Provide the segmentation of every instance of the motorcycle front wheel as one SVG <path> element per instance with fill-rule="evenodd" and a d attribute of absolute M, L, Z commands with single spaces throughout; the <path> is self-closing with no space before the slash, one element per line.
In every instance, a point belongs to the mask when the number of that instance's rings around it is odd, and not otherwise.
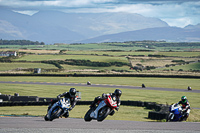
<path fill-rule="evenodd" d="M 52 112 L 51 114 L 50 121 L 55 120 L 53 119 L 59 118 L 59 114 L 61 113 L 62 109 L 58 108 L 55 108 Z"/>
<path fill-rule="evenodd" d="M 90 118 L 90 114 L 91 114 L 93 110 L 91 109 L 89 109 L 85 115 L 84 118 L 85 121 L 88 122 L 92 120 L 91 116 Z"/>
<path fill-rule="evenodd" d="M 166 122 L 168 122 L 172 121 L 172 115 L 174 115 L 170 113 L 167 117 Z"/>
<path fill-rule="evenodd" d="M 47 115 L 45 115 L 44 119 L 45 121 L 49 121 L 49 118 L 48 120 Z"/>
<path fill-rule="evenodd" d="M 106 106 L 107 107 L 104 107 L 98 111 L 97 121 L 99 121 L 99 122 L 104 120 L 109 114 L 111 109 L 110 108 Z"/>

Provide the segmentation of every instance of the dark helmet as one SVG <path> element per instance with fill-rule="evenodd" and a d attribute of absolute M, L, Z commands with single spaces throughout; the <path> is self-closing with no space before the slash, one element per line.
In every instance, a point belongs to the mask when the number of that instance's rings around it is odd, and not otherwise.
<path fill-rule="evenodd" d="M 120 97 L 122 95 L 122 91 L 118 89 L 117 88 L 114 92 L 116 96 Z"/>
<path fill-rule="evenodd" d="M 70 88 L 69 92 L 70 96 L 75 96 L 76 92 L 76 89 L 74 88 Z"/>
<path fill-rule="evenodd" d="M 181 100 L 184 104 L 185 102 L 186 104 L 187 98 L 186 96 L 182 96 L 181 99 Z"/>

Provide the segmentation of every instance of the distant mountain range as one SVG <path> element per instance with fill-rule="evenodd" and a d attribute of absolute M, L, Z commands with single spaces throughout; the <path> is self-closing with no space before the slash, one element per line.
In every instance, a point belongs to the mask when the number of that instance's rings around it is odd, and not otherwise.
<path fill-rule="evenodd" d="M 115 34 L 105 35 L 81 41 L 83 43 L 89 43 L 112 42 L 117 42 L 134 41 L 149 40 L 162 41 L 181 42 L 200 42 L 200 28 L 191 28 L 197 26 L 192 26 L 189 28 L 190 27 L 185 28 L 171 27 L 166 27 L 150 28 L 139 30 L 131 31 L 127 32 L 123 32 Z"/>
<path fill-rule="evenodd" d="M 41 11 L 31 16 L 26 15 L 11 11 L 10 10 L 0 9 L 0 39 L 7 40 L 11 40 L 22 39 L 34 41 L 45 42 L 46 44 L 61 43 L 77 43 L 75 42 L 85 43 L 110 42 L 144 40 L 154 40 L 177 41 L 200 41 L 200 24 L 196 25 L 189 25 L 184 28 L 171 27 L 165 22 L 159 19 L 155 18 L 145 17 L 141 15 L 137 14 L 123 13 L 66 13 L 54 11 Z"/>

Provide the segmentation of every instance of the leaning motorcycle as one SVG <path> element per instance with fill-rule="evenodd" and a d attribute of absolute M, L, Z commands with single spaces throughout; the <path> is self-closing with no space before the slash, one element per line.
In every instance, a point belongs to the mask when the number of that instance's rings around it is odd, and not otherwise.
<path fill-rule="evenodd" d="M 60 99 L 55 103 L 52 105 L 50 109 L 48 109 L 47 113 L 44 118 L 46 121 L 51 121 L 62 116 L 66 113 L 67 113 L 70 107 L 70 99 L 66 98 L 62 98 Z"/>
<path fill-rule="evenodd" d="M 115 95 L 114 97 L 111 97 L 110 95 L 108 96 L 103 100 L 102 101 L 98 101 L 97 105 L 96 103 L 95 106 L 90 108 L 85 115 L 84 120 L 88 122 L 92 120 L 92 119 L 96 120 L 100 122 L 104 120 L 108 115 L 112 115 L 114 114 L 114 110 L 117 106 L 117 103 Z"/>
<path fill-rule="evenodd" d="M 182 109 L 180 105 L 176 103 L 174 104 L 172 104 L 169 108 L 169 115 L 167 117 L 167 121 L 166 119 L 167 122 L 174 121 L 174 122 L 177 121 L 182 121 L 181 117 L 182 119 Z"/>

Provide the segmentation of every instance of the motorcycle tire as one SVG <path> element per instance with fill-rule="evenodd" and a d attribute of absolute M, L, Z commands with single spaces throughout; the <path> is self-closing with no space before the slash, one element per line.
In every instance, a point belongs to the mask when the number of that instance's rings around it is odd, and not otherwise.
<path fill-rule="evenodd" d="M 166 122 L 170 122 L 171 121 L 171 117 L 172 117 L 170 113 L 167 117 Z"/>
<path fill-rule="evenodd" d="M 111 109 L 110 108 L 106 106 L 107 107 L 104 107 L 98 111 L 97 121 L 101 122 L 102 121 L 110 114 Z"/>
<path fill-rule="evenodd" d="M 89 109 L 86 114 L 85 113 L 84 120 L 87 122 L 89 122 L 93 119 L 90 117 L 91 111 L 92 113 L 93 109 Z"/>
<path fill-rule="evenodd" d="M 53 110 L 52 111 L 52 115 L 51 113 L 50 121 L 53 121 L 54 119 L 59 118 L 59 115 L 62 110 L 62 109 L 59 108 L 57 111 L 54 111 L 56 108 Z"/>
<path fill-rule="evenodd" d="M 115 111 L 113 110 L 112 109 L 109 115 L 112 116 L 115 114 Z"/>
<path fill-rule="evenodd" d="M 44 119 L 45 121 L 49 121 L 49 118 L 48 120 L 47 115 L 45 115 Z"/>

